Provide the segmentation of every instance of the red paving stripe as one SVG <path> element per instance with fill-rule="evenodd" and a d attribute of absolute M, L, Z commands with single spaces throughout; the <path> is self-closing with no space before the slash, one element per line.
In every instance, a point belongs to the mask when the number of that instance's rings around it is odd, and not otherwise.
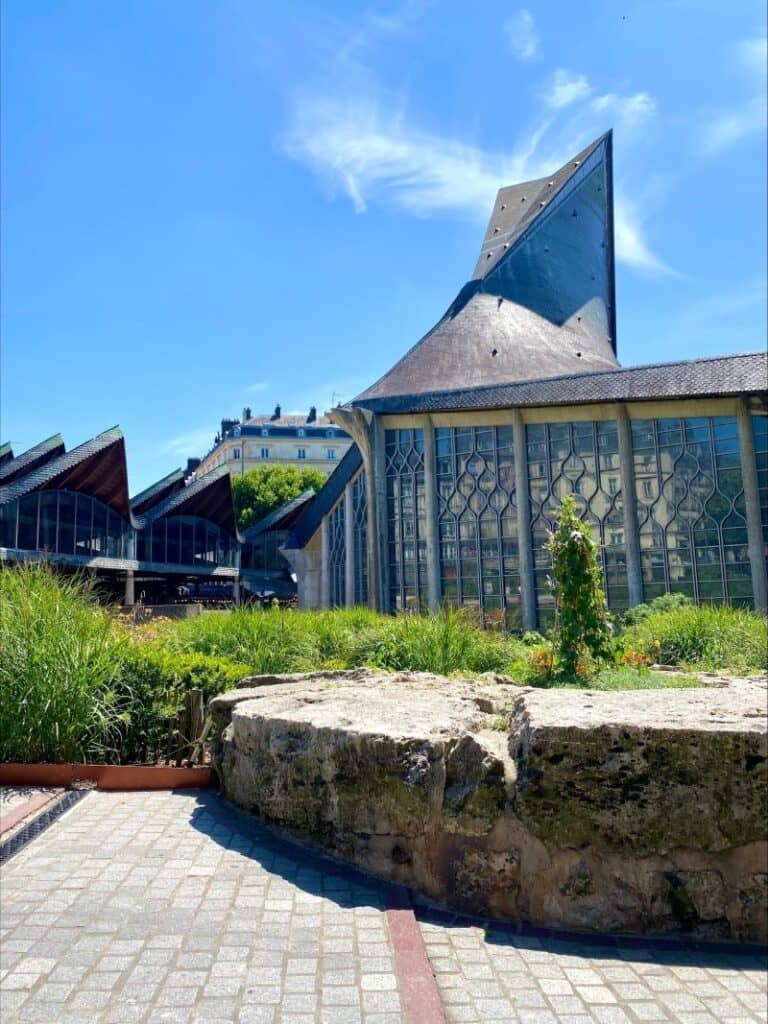
<path fill-rule="evenodd" d="M 442 1003 L 418 923 L 411 908 L 393 907 L 385 911 L 394 954 L 395 967 L 404 1011 L 403 1024 L 445 1024 L 446 1019 Z"/>
<path fill-rule="evenodd" d="M 15 827 L 23 820 L 39 811 L 63 792 L 60 788 L 55 790 L 38 794 L 11 809 L 8 814 L 0 816 L 0 835 L 3 835 Z"/>

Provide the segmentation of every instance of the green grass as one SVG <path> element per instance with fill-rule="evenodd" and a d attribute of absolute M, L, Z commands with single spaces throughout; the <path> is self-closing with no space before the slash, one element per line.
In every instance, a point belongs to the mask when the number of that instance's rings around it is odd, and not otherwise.
<path fill-rule="evenodd" d="M 435 615 L 387 617 L 362 608 L 327 611 L 236 610 L 131 628 L 111 611 L 99 607 L 84 580 L 60 577 L 41 565 L 0 571 L 0 626 L 4 643 L 0 663 L 0 760 L 135 762 L 161 758 L 176 736 L 176 719 L 190 688 L 201 688 L 206 699 L 250 675 L 370 666 L 388 671 L 411 670 L 470 678 L 502 675 L 519 684 L 547 687 L 578 687 L 612 691 L 702 685 L 692 675 L 655 673 L 642 664 L 657 661 L 690 669 L 761 673 L 768 667 L 765 617 L 729 607 L 699 607 L 669 597 L 631 611 L 622 632 L 613 640 L 614 664 L 596 666 L 583 676 L 570 679 L 551 674 L 551 644 L 536 633 L 519 638 L 477 628 L 468 613 L 446 609 Z"/>

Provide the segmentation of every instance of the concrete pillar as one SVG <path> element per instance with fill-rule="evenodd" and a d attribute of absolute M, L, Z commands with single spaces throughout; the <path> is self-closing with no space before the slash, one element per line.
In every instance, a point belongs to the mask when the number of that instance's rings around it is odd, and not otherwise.
<path fill-rule="evenodd" d="M 320 591 L 320 608 L 329 608 L 331 604 L 330 569 L 330 534 L 329 515 L 324 515 L 321 521 L 321 568 Z"/>
<path fill-rule="evenodd" d="M 356 556 L 354 542 L 354 510 L 352 484 L 350 481 L 346 486 L 344 495 L 345 531 L 345 603 L 348 608 L 355 605 L 355 590 Z"/>
<path fill-rule="evenodd" d="M 233 580 L 233 601 L 235 605 L 240 605 L 241 601 L 241 586 L 239 576 Z"/>
<path fill-rule="evenodd" d="M 766 578 L 766 562 L 760 510 L 757 465 L 751 416 L 746 399 L 741 398 L 737 415 L 741 457 L 742 477 L 746 508 L 748 544 L 753 590 L 754 608 L 765 613 L 768 608 L 768 582 Z"/>
<path fill-rule="evenodd" d="M 629 602 L 630 607 L 642 603 L 644 599 L 640 545 L 639 527 L 637 514 L 636 486 L 630 421 L 625 405 L 621 404 L 616 406 L 616 416 L 620 465 L 622 485 L 623 511 Z"/>
<path fill-rule="evenodd" d="M 430 611 L 434 613 L 439 609 L 441 598 L 440 573 L 440 555 L 439 542 L 436 453 L 435 433 L 431 417 L 427 415 L 420 418 L 420 425 L 423 429 L 424 441 L 425 511 L 426 535 L 426 562 L 428 603 Z"/>
<path fill-rule="evenodd" d="M 124 605 L 127 607 L 132 607 L 135 603 L 135 583 L 133 570 L 127 570 L 125 580 Z"/>
<path fill-rule="evenodd" d="M 536 629 L 538 624 L 534 581 L 529 489 L 527 467 L 527 446 L 525 425 L 519 410 L 515 409 L 512 413 L 515 469 L 515 484 L 518 519 L 518 538 L 523 629 L 527 631 Z"/>

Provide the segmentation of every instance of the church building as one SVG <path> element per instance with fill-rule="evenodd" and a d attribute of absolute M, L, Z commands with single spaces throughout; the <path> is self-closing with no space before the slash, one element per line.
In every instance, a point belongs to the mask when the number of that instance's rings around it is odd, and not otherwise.
<path fill-rule="evenodd" d="M 511 629 L 547 628 L 554 616 L 546 542 L 562 498 L 570 493 L 600 543 L 608 605 L 616 613 L 670 591 L 700 602 L 725 602 L 765 609 L 768 526 L 768 360 L 765 351 L 623 368 L 617 359 L 611 136 L 608 132 L 548 177 L 499 190 L 474 272 L 436 325 L 366 392 L 328 414 L 355 442 L 320 493 L 305 506 L 282 550 L 297 574 L 300 607 L 366 604 L 384 611 L 433 610 L 445 603 L 474 608 L 486 623 L 504 623 Z"/>

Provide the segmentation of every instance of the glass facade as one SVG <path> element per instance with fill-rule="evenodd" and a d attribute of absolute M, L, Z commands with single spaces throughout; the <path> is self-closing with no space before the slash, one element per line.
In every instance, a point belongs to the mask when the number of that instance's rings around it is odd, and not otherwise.
<path fill-rule="evenodd" d="M 760 511 L 766 559 L 768 559 L 768 416 L 762 416 L 752 415 L 752 424 L 756 457 Z"/>
<path fill-rule="evenodd" d="M 389 607 L 391 611 L 418 610 L 427 606 L 426 537 L 424 459 L 424 438 L 422 429 L 385 430 L 387 524 L 389 584 Z"/>
<path fill-rule="evenodd" d="M 25 495 L 20 499 L 0 506 L 0 547 L 13 548 L 87 557 L 133 558 L 133 530 L 118 514 L 98 500 L 87 495 L 73 492 L 52 490 L 36 492 Z"/>
<path fill-rule="evenodd" d="M 737 422 L 734 417 L 639 420 L 631 422 L 636 481 L 636 491 L 645 600 L 649 600 L 668 591 L 682 592 L 696 601 L 752 603 L 752 588 L 748 549 L 745 501 L 743 490 Z"/>
<path fill-rule="evenodd" d="M 161 518 L 137 533 L 137 557 L 139 561 L 191 566 L 203 564 L 209 566 L 237 567 L 239 545 L 237 540 L 216 525 L 203 518 L 192 516 L 170 516 Z"/>
<path fill-rule="evenodd" d="M 628 607 L 628 588 L 617 427 L 614 421 L 583 421 L 585 422 L 529 424 L 526 428 L 527 463 L 530 498 L 535 591 L 540 627 L 550 627 L 554 614 L 554 599 L 548 584 L 551 558 L 546 546 L 549 533 L 553 528 L 561 500 L 566 494 L 573 494 L 580 517 L 591 526 L 601 548 L 607 601 L 613 611 Z"/>
<path fill-rule="evenodd" d="M 346 604 L 346 543 L 345 520 L 345 504 L 342 497 L 330 514 L 328 519 L 329 537 L 330 603 L 332 607 L 340 607 Z"/>
<path fill-rule="evenodd" d="M 443 599 L 454 604 L 476 608 L 486 624 L 505 623 L 515 628 L 521 622 L 521 609 L 513 433 L 512 426 L 437 428 L 435 432 L 441 591 Z"/>
<path fill-rule="evenodd" d="M 280 546 L 286 541 L 290 532 L 286 530 L 269 530 L 251 541 L 244 541 L 241 547 L 241 568 L 248 570 L 271 571 L 269 572 L 285 571 L 290 572 L 290 566 L 279 550 Z"/>
<path fill-rule="evenodd" d="M 352 484 L 353 533 L 354 561 L 355 572 L 354 577 L 354 604 L 359 605 L 366 605 L 368 600 L 367 528 L 367 493 L 365 472 L 361 472 L 355 479 Z"/>

